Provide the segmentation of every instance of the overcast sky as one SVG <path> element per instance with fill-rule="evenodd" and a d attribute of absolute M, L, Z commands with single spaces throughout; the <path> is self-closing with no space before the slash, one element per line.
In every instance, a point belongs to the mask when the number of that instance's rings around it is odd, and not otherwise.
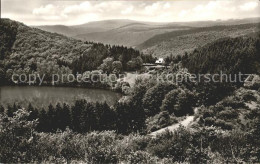
<path fill-rule="evenodd" d="M 204 20 L 212 20 L 223 19 L 221 20 L 254 17 L 260 17 L 260 2 L 257 0 L 226 0 L 210 1 L 202 0 L 204 1 L 196 0 L 190 1 L 186 0 L 158 1 L 145 1 L 147 0 L 132 1 L 128 0 L 124 1 L 78 1 L 68 0 L 64 1 L 52 0 L 2 0 L 2 17 L 19 21 L 29 25 L 47 25 L 58 24 L 71 25 L 82 24 L 87 22 L 111 19 L 128 19 L 141 21 L 160 22 L 178 22 Z"/>

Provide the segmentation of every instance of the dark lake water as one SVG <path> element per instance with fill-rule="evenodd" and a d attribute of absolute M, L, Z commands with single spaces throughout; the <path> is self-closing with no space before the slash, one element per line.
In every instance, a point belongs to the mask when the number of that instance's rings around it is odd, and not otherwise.
<path fill-rule="evenodd" d="M 30 103 L 35 106 L 40 107 L 47 107 L 50 103 L 55 104 L 58 102 L 63 103 L 71 104 L 77 99 L 84 99 L 90 102 L 106 102 L 110 105 L 112 105 L 121 98 L 121 94 L 109 90 L 95 89 L 80 88 L 62 87 L 48 87 L 40 86 L 42 87 L 28 86 L 5 86 L 0 88 L 0 103 L 5 106 L 8 104 L 12 104 L 17 101 L 22 107 L 26 107 Z"/>

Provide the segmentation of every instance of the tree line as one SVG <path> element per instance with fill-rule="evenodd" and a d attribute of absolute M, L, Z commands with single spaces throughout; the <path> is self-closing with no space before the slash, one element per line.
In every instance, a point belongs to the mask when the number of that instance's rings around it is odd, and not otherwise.
<path fill-rule="evenodd" d="M 186 53 L 182 56 L 171 57 L 167 57 L 167 62 L 181 62 L 183 66 L 188 69 L 192 73 L 220 73 L 220 71 L 229 74 L 237 74 L 240 72 L 244 74 L 253 74 L 255 73 L 259 75 L 260 71 L 258 66 L 260 62 L 260 34 L 255 32 L 256 37 L 246 36 L 234 38 L 223 38 L 199 48 L 196 48 L 192 53 Z"/>
<path fill-rule="evenodd" d="M 122 103 L 116 103 L 114 107 L 110 107 L 106 102 L 102 103 L 97 102 L 95 103 L 91 103 L 84 100 L 77 100 L 73 105 L 63 104 L 58 103 L 54 106 L 55 105 L 50 104 L 47 109 L 40 109 L 29 104 L 26 110 L 31 113 L 28 118 L 30 121 L 38 119 L 39 123 L 36 128 L 37 131 L 42 132 L 55 132 L 58 130 L 64 131 L 67 128 L 71 128 L 74 132 L 83 133 L 94 131 L 114 130 L 120 133 L 126 134 L 127 133 L 140 131 L 144 130 L 144 117 L 141 112 L 136 109 L 131 108 L 128 104 Z M 6 109 L 2 106 L 0 106 L 0 112 L 3 114 L 7 114 L 8 117 L 13 117 L 15 112 L 22 108 L 22 107 L 14 103 L 13 105 L 8 105 Z"/>

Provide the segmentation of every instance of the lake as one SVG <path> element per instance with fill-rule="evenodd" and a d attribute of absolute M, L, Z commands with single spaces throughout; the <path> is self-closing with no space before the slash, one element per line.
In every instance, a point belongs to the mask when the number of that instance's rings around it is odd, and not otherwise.
<path fill-rule="evenodd" d="M 33 106 L 42 107 L 47 107 L 50 103 L 55 104 L 58 102 L 72 104 L 75 100 L 80 99 L 84 99 L 90 102 L 106 102 L 110 105 L 112 105 L 121 98 L 121 94 L 114 92 L 110 90 L 96 89 L 83 88 L 61 87 L 53 87 L 39 86 L 41 87 L 33 86 L 4 86 L 0 88 L 0 103 L 5 106 L 8 104 L 12 104 L 17 101 L 22 107 L 27 107 L 30 102 Z"/>

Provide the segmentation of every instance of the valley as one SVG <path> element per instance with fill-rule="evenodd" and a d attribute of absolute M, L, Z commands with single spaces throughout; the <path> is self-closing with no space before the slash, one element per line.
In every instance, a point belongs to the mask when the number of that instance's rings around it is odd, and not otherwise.
<path fill-rule="evenodd" d="M 84 41 L 96 42 L 113 45 L 121 45 L 135 48 L 146 54 L 151 54 L 157 57 L 161 57 L 182 55 L 186 52 L 190 52 L 194 49 L 221 38 L 230 37 L 236 37 L 258 32 L 260 19 L 258 18 L 249 18 L 245 19 L 220 21 L 182 22 L 165 23 L 149 22 L 142 22 L 130 20 L 109 20 L 93 22 L 75 26 L 65 26 L 61 25 L 45 26 L 37 26 L 37 28 L 51 32 L 59 33 L 70 37 Z"/>

